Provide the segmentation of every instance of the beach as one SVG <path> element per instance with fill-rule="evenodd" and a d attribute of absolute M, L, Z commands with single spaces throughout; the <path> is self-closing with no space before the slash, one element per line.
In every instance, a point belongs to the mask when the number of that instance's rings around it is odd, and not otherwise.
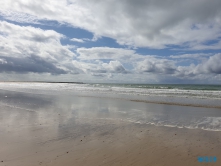
<path fill-rule="evenodd" d="M 83 90 L 70 90 L 70 86 L 66 84 L 68 88 L 64 89 L 63 83 L 55 86 L 45 84 L 44 86 L 40 83 L 32 85 L 28 89 L 27 84 L 18 83 L 11 86 L 1 83 L 0 90 L 0 166 L 34 166 L 40 165 L 44 166 L 77 165 L 75 166 L 122 165 L 142 166 L 151 165 L 155 166 L 184 165 L 220 165 L 221 155 L 221 109 L 216 95 L 213 100 L 206 98 L 203 99 L 199 98 L 183 97 L 181 102 L 176 102 L 177 97 L 172 100 L 167 101 L 169 97 L 161 98 L 158 96 L 137 96 L 121 94 L 100 93 L 92 91 Z M 199 156 L 209 156 L 218 158 L 216 162 L 203 163 L 198 161 Z M 84 85 L 74 85 L 75 89 Z M 156 101 L 152 99 L 158 97 Z"/>

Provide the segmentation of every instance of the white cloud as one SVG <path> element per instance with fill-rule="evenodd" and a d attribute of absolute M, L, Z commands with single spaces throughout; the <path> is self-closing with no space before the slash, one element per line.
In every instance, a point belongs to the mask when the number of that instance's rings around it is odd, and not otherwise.
<path fill-rule="evenodd" d="M 203 58 L 201 57 L 205 58 L 206 56 L 206 58 L 212 55 L 211 53 L 197 53 L 193 54 L 189 54 L 175 55 L 171 55 L 170 58 L 177 59 L 183 58 L 184 59 L 194 59 Z"/>
<path fill-rule="evenodd" d="M 86 40 L 75 38 L 71 38 L 73 39 L 69 39 L 74 42 L 84 43 L 85 41 Z"/>
<path fill-rule="evenodd" d="M 0 10 L 0 15 L 4 18 L 8 20 L 22 23 L 28 23 L 39 24 L 38 17 L 33 15 L 28 14 L 23 12 L 17 12 L 9 10 Z"/>
<path fill-rule="evenodd" d="M 176 71 L 175 76 L 179 77 L 179 78 L 196 79 L 194 80 L 200 79 L 204 79 L 206 82 L 210 80 L 206 80 L 208 79 L 212 79 L 213 80 L 215 78 L 220 79 L 221 71 L 221 53 L 210 56 L 208 59 L 202 61 L 202 62 L 196 65 L 192 64 L 189 66 L 178 66 Z"/>
<path fill-rule="evenodd" d="M 110 61 L 109 64 L 104 63 L 103 65 L 106 69 L 112 73 L 125 73 L 126 75 L 127 72 L 123 65 L 118 61 Z"/>
<path fill-rule="evenodd" d="M 124 60 L 123 59 L 127 60 L 131 58 L 135 55 L 135 51 L 133 50 L 126 49 L 120 48 L 100 47 L 93 47 L 91 48 L 79 48 L 78 47 L 77 52 L 80 56 L 78 56 L 78 59 L 84 60 L 88 60 L 88 59 L 92 60 L 99 59 L 111 59 L 113 60 L 120 59 Z M 139 56 L 138 54 L 138 56 L 137 59 Z"/>
<path fill-rule="evenodd" d="M 85 73 L 92 74 L 94 76 L 105 76 L 103 75 L 109 76 L 109 74 L 114 73 L 120 73 L 125 74 L 129 73 L 129 71 L 125 69 L 121 62 L 117 61 L 111 61 L 108 63 L 107 63 L 100 61 L 92 61 L 88 62 L 78 61 L 74 60 L 76 61 L 73 61 L 74 66 L 78 67 L 76 68 L 82 69 Z"/>
<path fill-rule="evenodd" d="M 81 43 L 86 43 L 84 42 L 90 41 L 94 42 L 98 40 L 99 37 L 95 36 L 91 39 L 87 38 L 80 38 L 82 39 L 78 38 L 73 38 L 69 40 L 71 41 Z"/>
<path fill-rule="evenodd" d="M 220 56 L 219 54 L 214 55 L 210 53 L 200 53 L 190 54 L 172 55 L 167 57 L 163 57 L 151 55 L 139 55 L 133 50 L 119 48 L 97 47 L 91 48 L 78 48 L 76 52 L 80 55 L 77 58 L 82 66 L 81 66 L 84 70 L 88 72 L 99 73 L 117 73 L 117 71 L 122 71 L 119 73 L 134 73 L 138 74 L 138 73 L 146 75 L 155 74 L 157 77 L 161 75 L 171 76 L 179 78 L 186 78 L 191 79 L 197 78 L 198 80 L 198 75 L 216 74 L 220 74 L 218 65 Z M 191 64 L 188 66 L 183 66 L 177 65 L 184 60 L 182 59 L 190 61 L 197 60 L 198 65 Z M 133 67 L 128 70 L 125 69 L 122 64 L 128 64 Z M 109 63 L 104 63 L 103 61 L 109 61 Z"/>
<path fill-rule="evenodd" d="M 35 76 L 40 73 L 44 75 L 48 73 L 56 75 L 61 75 L 57 78 L 64 78 L 60 76 L 64 74 L 70 77 L 71 80 L 77 79 L 81 81 L 96 78 L 100 80 L 107 81 L 125 82 L 129 81 L 133 82 L 135 78 L 138 81 L 144 82 L 148 80 L 152 82 L 157 82 L 170 78 L 171 80 L 176 79 L 197 80 L 220 80 L 221 68 L 221 54 L 215 54 L 215 55 L 203 53 L 176 55 L 177 56 L 172 55 L 167 57 L 161 57 L 154 55 L 140 55 L 134 50 L 119 48 L 100 47 L 84 48 L 75 48 L 75 46 L 70 45 L 64 46 L 60 43 L 60 39 L 65 38 L 65 36 L 53 30 L 44 30 L 28 26 L 21 26 L 10 23 L 4 21 L 0 21 L 0 68 L 1 74 L 10 73 L 27 73 L 29 77 L 31 72 Z M 192 64 L 188 66 L 181 66 L 177 63 L 179 59 L 197 59 L 199 64 Z M 81 78 L 73 76 L 73 74 L 81 74 Z M 76 50 L 77 56 L 69 49 Z M 1 77 L 6 79 L 6 75 Z M 45 80 L 49 78 L 41 78 Z M 51 78 L 55 78 L 52 75 Z"/>
<path fill-rule="evenodd" d="M 88 30 L 96 36 L 105 36 L 115 39 L 119 44 L 139 47 L 162 48 L 172 45 L 176 45 L 185 46 L 190 49 L 219 49 L 219 44 L 215 44 L 211 46 L 207 46 L 206 42 L 221 38 L 221 0 L 198 0 L 194 1 L 190 0 L 183 1 L 171 0 L 166 1 L 164 0 L 139 0 L 135 1 L 129 0 L 116 0 L 108 1 L 86 0 L 50 0 L 42 2 L 43 1 L 20 0 L 14 1 L 10 0 L 8 1 L 1 1 L 0 4 L 2 12 L 0 13 L 7 19 L 25 22 L 26 19 L 31 21 L 40 20 L 55 20 L 61 23 L 67 23 L 73 26 Z M 23 13 L 21 14 L 10 14 L 13 13 Z"/>
<path fill-rule="evenodd" d="M 70 72 L 75 73 L 69 70 L 65 65 L 71 60 L 75 57 L 75 54 L 69 50 L 69 46 L 65 46 L 61 45 L 60 40 L 64 36 L 52 30 L 44 30 L 36 28 L 29 26 L 21 26 L 5 22 L 6 21 L 0 21 L 0 57 L 5 63 L 1 65 L 1 72 L 38 72 L 42 73 L 43 72 L 47 72 L 55 74 L 64 74 Z"/>
<path fill-rule="evenodd" d="M 176 70 L 175 62 L 170 60 L 164 59 L 160 59 L 153 58 L 149 59 L 146 59 L 143 61 L 138 62 L 137 65 L 136 70 L 139 72 L 144 73 L 148 73 L 165 74 L 174 74 Z"/>
<path fill-rule="evenodd" d="M 221 53 L 217 54 L 214 54 L 216 55 L 212 56 L 206 61 L 201 64 L 198 64 L 196 67 L 196 73 L 199 74 L 197 73 L 204 74 L 221 74 Z"/>

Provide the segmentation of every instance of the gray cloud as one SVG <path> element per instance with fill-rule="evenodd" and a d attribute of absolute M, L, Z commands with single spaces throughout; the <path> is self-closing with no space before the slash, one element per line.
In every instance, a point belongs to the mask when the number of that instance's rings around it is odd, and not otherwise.
<path fill-rule="evenodd" d="M 33 56 L 32 54 L 32 56 L 24 58 L 8 57 L 1 57 L 0 55 L 0 59 L 4 59 L 4 63 L 0 63 L 0 72 L 8 72 L 25 73 L 31 72 L 36 73 L 42 73 L 61 74 L 67 74 L 68 72 L 55 66 L 53 63 L 48 62 L 43 59 L 39 58 L 41 57 Z"/>
<path fill-rule="evenodd" d="M 81 69 L 76 68 L 72 62 L 75 55 L 69 48 L 73 48 L 73 46 L 64 46 L 60 43 L 60 39 L 64 37 L 63 35 L 56 32 L 52 30 L 44 30 L 28 26 L 21 26 L 10 23 L 4 21 L 0 21 L 0 58 L 1 72 L 10 72 L 25 73 L 29 72 L 36 73 L 43 73 L 47 72 L 53 74 L 65 74 L 69 73 L 73 74 L 84 73 Z"/>
<path fill-rule="evenodd" d="M 164 60 L 160 59 L 153 58 L 151 59 L 147 59 L 143 61 L 137 63 L 137 69 L 139 72 L 143 72 L 163 74 L 174 74 L 176 72 L 176 68 L 174 62 L 169 60 L 163 59 Z"/>
<path fill-rule="evenodd" d="M 133 50 L 119 48 L 101 47 L 94 47 L 90 48 L 78 48 L 77 51 L 78 55 L 79 53 L 78 59 L 85 60 L 92 59 L 90 60 L 102 59 L 117 60 L 115 59 L 128 60 L 133 57 L 131 56 L 135 57 L 135 51 Z M 136 58 L 140 57 L 138 54 Z"/>
<path fill-rule="evenodd" d="M 126 70 L 122 64 L 118 61 L 110 61 L 109 66 L 107 67 L 109 67 L 111 72 L 116 73 L 124 73 L 125 74 L 129 72 L 127 71 Z"/>
<path fill-rule="evenodd" d="M 208 74 L 206 73 L 217 74 L 221 74 L 221 54 L 215 54 L 215 55 L 210 57 L 208 60 L 208 61 L 203 62 L 203 63 L 196 66 L 196 73 L 203 73 Z"/>
<path fill-rule="evenodd" d="M 196 65 L 192 64 L 189 66 L 177 66 L 177 70 L 175 74 L 175 76 L 179 77 L 180 78 L 197 79 L 204 78 L 208 78 L 213 79 L 213 77 L 217 77 L 218 78 L 221 73 L 221 55 L 220 53 L 209 57 L 209 58 L 205 60 L 205 59 L 200 63 Z"/>
<path fill-rule="evenodd" d="M 104 74 L 96 73 L 91 73 L 92 76 L 99 77 L 106 77 L 108 75 Z"/>
<path fill-rule="evenodd" d="M 119 44 L 139 47 L 162 48 L 168 47 L 170 45 L 176 45 L 185 46 L 190 49 L 219 49 L 219 43 L 209 46 L 205 44 L 205 42 L 216 39 L 219 41 L 221 24 L 220 25 L 221 13 L 221 0 L 194 0 L 196 1 L 188 0 L 184 1 L 170 0 L 139 0 L 135 1 L 131 0 L 116 0 L 108 1 L 86 0 L 71 0 L 67 1 L 53 0 L 46 1 L 43 6 L 41 1 L 37 2 L 29 0 L 25 1 L 17 0 L 16 5 L 11 1 L 0 1 L 1 11 L 2 9 L 1 15 L 8 19 L 24 22 L 26 18 L 35 21 L 36 19 L 41 20 L 55 20 L 63 23 L 65 22 L 73 26 L 88 30 L 96 36 L 105 36 L 115 39 Z M 13 11 L 11 13 L 7 11 Z"/>
<path fill-rule="evenodd" d="M 196 53 L 194 54 L 189 54 L 175 55 L 171 55 L 170 58 L 177 59 L 181 59 L 179 58 L 186 59 L 196 59 L 205 58 L 206 56 L 206 58 L 212 55 L 211 53 Z"/>
<path fill-rule="evenodd" d="M 205 54 L 201 53 L 190 54 L 172 55 L 167 57 L 163 57 L 151 55 L 147 55 L 143 56 L 138 54 L 132 50 L 114 48 L 100 47 L 92 48 L 78 48 L 77 51 L 80 56 L 76 57 L 85 62 L 77 62 L 84 65 L 81 67 L 87 69 L 87 72 L 100 73 L 134 73 L 138 74 L 138 73 L 150 75 L 154 75 L 157 77 L 164 75 L 168 77 L 172 77 L 176 78 L 175 80 L 184 78 L 188 80 L 189 79 L 200 79 L 204 77 L 208 77 L 208 74 L 212 75 L 219 74 L 220 55 Z M 197 59 L 198 65 L 191 64 L 188 66 L 182 66 L 178 65 L 180 62 L 185 61 L 193 62 Z M 121 63 L 127 64 L 133 66 L 130 70 L 126 70 Z M 109 60 L 109 63 L 105 63 L 101 60 Z M 84 61 L 88 58 L 89 60 L 88 62 Z"/>
<path fill-rule="evenodd" d="M 103 61 L 98 61 L 82 62 L 76 61 L 73 63 L 76 67 L 81 68 L 84 72 L 95 76 L 97 72 L 97 74 L 104 75 L 114 73 L 118 73 L 125 74 L 130 73 L 130 71 L 126 70 L 122 64 L 118 61 L 117 60 L 115 61 L 110 61 L 109 63 L 101 62 Z"/>
<path fill-rule="evenodd" d="M 65 74 L 83 74 L 85 79 L 90 75 L 89 78 L 98 77 L 105 79 L 112 79 L 112 78 L 121 80 L 124 79 L 132 80 L 132 78 L 125 77 L 129 75 L 138 76 L 135 78 L 145 81 L 145 79 L 151 78 L 151 80 L 160 80 L 162 76 L 170 78 L 183 79 L 211 79 L 213 77 L 220 81 L 221 67 L 221 54 L 211 55 L 213 54 L 193 54 L 173 55 L 166 57 L 161 57 L 154 55 L 145 55 L 145 56 L 137 54 L 135 50 L 120 48 L 99 47 L 87 48 L 77 48 L 76 51 L 77 55 L 70 50 L 76 47 L 72 46 L 65 46 L 60 43 L 60 38 L 66 37 L 52 30 L 44 30 L 28 26 L 21 26 L 10 23 L 4 21 L 0 21 L 0 73 L 26 73 L 45 74 L 49 73 L 54 75 Z M 142 23 L 140 23 L 138 18 L 138 22 L 141 27 L 139 34 L 145 33 L 144 38 L 154 40 L 155 44 L 160 41 L 158 38 L 154 39 L 156 34 L 147 35 L 144 29 L 142 32 Z M 187 60 L 193 59 L 198 61 L 196 65 L 192 64 L 188 66 L 180 66 L 177 62 L 184 59 Z M 198 30 L 195 35 L 201 33 L 200 29 L 208 30 L 208 25 L 195 25 L 192 30 Z M 119 41 L 128 35 L 125 32 L 125 34 L 121 31 L 116 31 L 119 36 L 115 38 Z M 137 37 L 138 32 L 134 32 L 135 36 L 131 35 L 133 39 Z M 132 14 L 130 20 L 133 16 L 137 16 L 140 14 L 138 10 L 138 13 Z M 164 45 L 158 43 L 156 47 L 164 47 Z M 114 30 L 109 33 L 115 36 L 115 30 Z M 207 37 L 211 37 L 210 34 L 206 34 Z M 130 41 L 130 36 L 129 38 L 124 41 Z M 211 34 L 218 31 L 213 32 L 210 28 Z M 119 8 L 124 8 L 124 6 L 119 6 Z M 125 10 L 130 8 L 125 6 Z M 218 28 L 215 23 L 214 28 Z M 183 36 L 184 38 L 189 35 L 188 34 Z M 199 35 L 199 40 L 203 39 Z M 168 31 L 172 33 L 173 29 Z M 134 27 L 127 26 L 133 29 Z M 140 3 L 145 1 L 139 1 Z M 193 39 L 195 40 L 194 34 Z"/>

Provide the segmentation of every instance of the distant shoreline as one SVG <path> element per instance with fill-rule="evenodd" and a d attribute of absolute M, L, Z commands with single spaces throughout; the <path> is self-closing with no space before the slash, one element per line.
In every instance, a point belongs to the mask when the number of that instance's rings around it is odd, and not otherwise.
<path fill-rule="evenodd" d="M 82 82 L 57 82 L 43 81 L 0 81 L 0 83 L 64 83 L 77 84 L 85 84 Z"/>
<path fill-rule="evenodd" d="M 175 84 L 165 83 L 161 84 L 157 83 L 156 84 L 152 84 L 146 83 L 148 84 L 142 83 L 89 83 L 92 84 L 96 84 L 111 85 L 155 85 L 162 86 L 166 85 L 171 86 L 183 86 L 181 85 L 188 86 L 221 86 L 221 84 Z M 78 84 L 88 84 L 84 82 L 78 82 L 64 81 L 66 82 L 58 81 L 60 82 L 52 81 L 0 81 L 0 83 L 63 83 Z"/>

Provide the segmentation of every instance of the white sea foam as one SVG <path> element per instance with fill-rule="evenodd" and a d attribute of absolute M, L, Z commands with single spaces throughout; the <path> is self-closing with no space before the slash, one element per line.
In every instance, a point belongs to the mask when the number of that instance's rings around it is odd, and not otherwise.
<path fill-rule="evenodd" d="M 196 124 L 198 128 L 207 129 L 215 129 L 213 130 L 221 129 L 221 117 L 206 117 L 202 119 L 197 122 L 196 123 Z"/>
<path fill-rule="evenodd" d="M 163 123 L 163 121 L 153 122 L 151 121 L 147 122 L 133 119 L 127 118 L 127 119 L 109 118 L 102 118 L 82 117 L 78 117 L 76 118 L 81 118 L 94 119 L 99 120 L 97 119 L 104 120 L 121 121 L 129 122 L 139 124 L 147 124 L 156 126 L 160 126 L 176 128 L 180 128 L 195 129 L 199 129 L 211 131 L 221 131 L 221 117 L 207 117 L 202 119 L 197 122 L 189 124 L 183 125 L 179 125 L 168 122 L 167 123 Z"/>
<path fill-rule="evenodd" d="M 95 85 L 85 84 L 79 84 L 57 83 L 7 83 L 0 83 L 0 89 L 7 90 L 16 91 L 27 92 L 31 92 L 35 90 L 52 91 L 67 91 L 72 92 L 70 91 L 83 92 L 92 92 L 108 94 L 124 94 L 129 95 L 150 96 L 157 96 L 164 97 L 162 96 L 179 97 L 186 98 L 213 99 L 221 99 L 221 91 L 198 90 L 193 90 L 171 89 L 154 89 L 138 88 L 126 87 L 120 86 L 122 87 L 106 86 L 100 86 L 99 84 Z"/>
<path fill-rule="evenodd" d="M 221 117 L 206 117 L 204 118 L 203 118 L 195 122 L 192 122 L 188 124 L 182 125 L 178 125 L 171 122 L 168 122 L 164 123 L 163 121 L 155 122 L 146 122 L 146 124 L 149 124 L 157 126 L 174 127 L 181 128 L 196 129 L 200 129 L 212 131 L 221 131 Z"/>
<path fill-rule="evenodd" d="M 143 118 L 142 120 L 143 115 L 142 114 L 138 114 L 137 116 L 133 116 L 136 114 L 131 113 L 129 116 L 130 116 L 130 118 L 126 118 L 126 121 L 134 123 L 145 124 L 157 126 L 173 127 L 178 128 L 197 129 L 207 130 L 212 131 L 221 131 L 221 117 L 207 117 L 201 118 L 197 120 L 193 121 L 188 119 L 182 122 L 178 121 L 164 120 L 162 118 L 158 118 L 154 117 L 150 119 L 147 119 Z"/>

